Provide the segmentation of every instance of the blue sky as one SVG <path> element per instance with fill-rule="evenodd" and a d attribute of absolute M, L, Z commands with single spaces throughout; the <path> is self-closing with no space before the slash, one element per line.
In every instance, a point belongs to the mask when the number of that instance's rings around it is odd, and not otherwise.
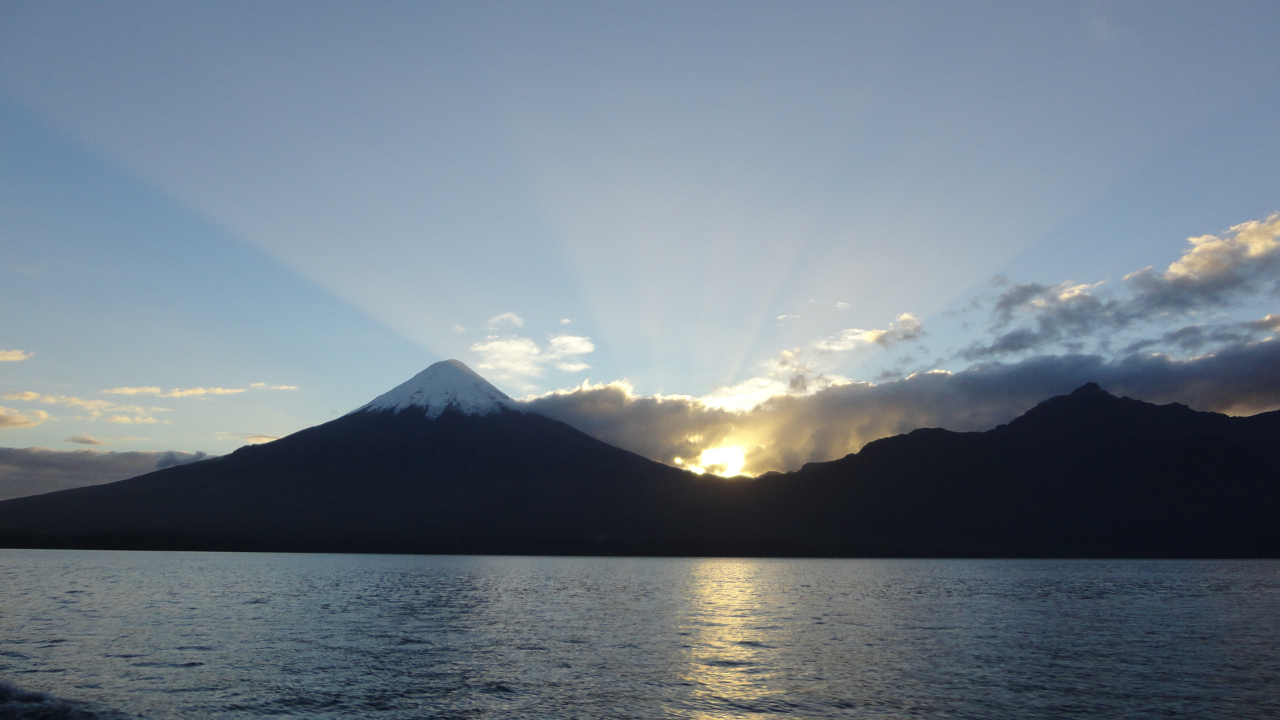
<path fill-rule="evenodd" d="M 1142 353 L 1189 360 L 1267 333 L 1188 344 L 1185 335 L 1138 347 L 1182 328 L 1254 321 L 1277 310 L 1266 273 L 1223 302 L 1085 325 L 1016 352 L 981 355 L 972 349 L 1046 316 L 1043 302 L 998 327 L 1001 294 L 1031 282 L 1119 302 L 1137 291 L 1122 278 L 1149 266 L 1162 273 L 1189 250 L 1188 237 L 1234 238 L 1232 228 L 1279 211 L 1280 7 L 1273 3 L 289 3 L 6 3 L 0 11 L 0 342 L 0 404 L 13 420 L 0 428 L 0 446 L 224 453 L 250 440 L 286 434 L 350 410 L 441 358 L 460 358 L 515 397 L 623 379 L 635 398 L 680 395 L 742 410 L 801 375 L 805 393 L 850 380 L 886 384 L 918 373 L 1086 354 L 1108 363 Z M 1213 409 L 1270 407 L 1222 400 Z"/>

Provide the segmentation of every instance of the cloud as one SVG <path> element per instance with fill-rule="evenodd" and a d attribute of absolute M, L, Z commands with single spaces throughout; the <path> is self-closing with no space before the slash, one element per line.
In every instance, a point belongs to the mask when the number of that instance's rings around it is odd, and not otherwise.
<path fill-rule="evenodd" d="M 150 417 L 148 412 L 165 410 L 161 408 L 153 408 L 149 411 L 141 407 L 132 405 L 123 405 L 100 399 L 86 399 L 73 396 L 47 395 L 28 391 L 4 393 L 3 397 L 10 400 L 17 400 L 79 408 L 88 414 L 78 419 L 96 420 L 106 413 L 118 413 L 106 420 L 116 422 L 155 423 L 155 419 Z M 132 416 L 131 418 L 124 417 L 126 413 Z"/>
<path fill-rule="evenodd" d="M 837 302 L 835 305 L 836 308 L 841 309 L 847 309 L 851 307 L 850 303 L 842 302 Z"/>
<path fill-rule="evenodd" d="M 862 330 L 854 328 L 843 330 L 838 334 L 813 343 L 813 348 L 822 353 L 844 352 L 874 344 L 887 347 L 903 342 L 919 339 L 923 334 L 920 321 L 909 313 L 902 313 L 885 329 Z"/>
<path fill-rule="evenodd" d="M 160 387 L 147 386 L 145 387 L 122 387 L 103 390 L 102 392 L 106 394 L 125 395 L 160 395 L 163 391 Z"/>
<path fill-rule="evenodd" d="M 1221 238 L 1211 235 L 1189 238 L 1192 247 L 1163 272 L 1156 272 L 1151 267 L 1128 274 L 1123 280 L 1135 291 L 1133 306 L 1145 313 L 1168 312 L 1184 313 L 1207 307 L 1225 306 L 1241 294 L 1261 292 L 1276 293 L 1280 288 L 1280 214 L 1274 214 L 1263 221 L 1251 221 L 1231 227 L 1227 237 Z"/>
<path fill-rule="evenodd" d="M 783 321 L 794 319 L 799 319 L 800 317 L 799 315 L 789 314 L 784 314 L 776 317 L 776 320 Z"/>
<path fill-rule="evenodd" d="M 563 318 L 560 320 L 560 324 L 571 324 L 572 320 L 568 318 Z"/>
<path fill-rule="evenodd" d="M 1158 403 L 1180 402 L 1198 409 L 1245 415 L 1280 408 L 1280 341 L 1238 343 L 1195 358 L 1182 360 L 1161 354 L 1132 355 L 1111 361 L 1099 355 L 1036 356 L 1014 363 L 983 363 L 959 372 L 930 371 L 883 383 L 847 382 L 829 385 L 815 392 L 779 394 L 746 410 L 718 407 L 707 399 L 687 396 L 637 396 L 625 382 L 582 386 L 523 400 L 528 409 L 563 421 L 605 441 L 671 465 L 693 463 L 706 449 L 742 448 L 747 474 L 796 469 L 806 462 L 831 460 L 855 451 L 872 440 L 924 427 L 943 427 L 958 431 L 984 431 L 1014 418 L 1048 397 L 1067 393 L 1086 382 L 1097 381 L 1110 392 Z"/>
<path fill-rule="evenodd" d="M 107 445 L 107 443 L 95 437 L 86 435 L 80 435 L 76 436 L 71 436 L 65 439 L 66 442 L 88 445 L 99 446 Z"/>
<path fill-rule="evenodd" d="M 491 336 L 484 341 L 473 344 L 470 349 L 475 352 L 480 353 L 483 359 L 478 365 L 479 369 L 494 371 L 503 376 L 539 376 L 542 372 L 543 358 L 539 347 L 532 339 L 515 337 L 501 338 Z"/>
<path fill-rule="evenodd" d="M 229 439 L 242 440 L 249 444 L 260 444 L 270 442 L 281 438 L 278 436 L 258 434 L 219 432 L 215 434 L 218 439 Z"/>
<path fill-rule="evenodd" d="M 1002 330 L 1021 317 L 1029 315 L 1033 324 L 1001 332 L 989 343 L 975 342 L 960 352 L 960 357 L 969 360 L 980 360 L 998 356 L 1030 351 L 1051 343 L 1088 337 L 1101 329 L 1120 327 L 1128 323 L 1130 319 L 1116 301 L 1103 301 L 1092 292 L 1101 284 L 1089 285 L 1067 282 L 1051 286 L 1032 283 L 1016 284 L 999 294 L 993 308 L 994 318 L 993 329 Z"/>
<path fill-rule="evenodd" d="M 777 358 L 762 364 L 762 374 L 732 385 L 718 388 L 699 399 L 710 407 L 739 411 L 749 410 L 777 396 L 790 395 L 809 395 L 831 386 L 851 382 L 846 378 L 836 374 L 820 372 L 816 363 L 806 360 L 805 350 L 801 348 L 782 351 Z"/>
<path fill-rule="evenodd" d="M 523 400 L 530 409 L 560 419 L 606 441 L 669 464 L 687 467 L 713 457 L 742 457 L 746 473 L 796 469 L 806 462 L 836 459 L 878 438 L 933 425 L 959 431 L 985 430 L 1012 419 L 1042 400 L 1095 380 L 1114 393 L 1157 403 L 1180 402 L 1196 409 L 1246 415 L 1280 407 L 1280 312 L 1249 320 L 1233 317 L 1225 311 L 1242 312 L 1246 301 L 1274 298 L 1280 291 L 1280 215 L 1236 226 L 1223 236 L 1192 237 L 1188 249 L 1162 272 L 1148 269 L 1127 275 L 1123 283 L 1011 283 L 1004 277 L 993 279 L 993 297 L 971 303 L 968 312 L 985 307 L 990 313 L 986 335 L 937 363 L 966 359 L 968 367 L 941 369 L 887 369 L 874 382 L 856 382 L 822 370 L 833 354 L 876 346 L 887 348 L 923 338 L 922 321 L 905 312 L 883 329 L 851 328 L 782 353 L 761 366 L 756 376 L 700 396 L 638 396 L 626 382 L 582 386 Z"/>
<path fill-rule="evenodd" d="M 138 387 L 121 387 L 102 390 L 104 394 L 135 396 L 146 395 L 170 398 L 197 397 L 205 396 L 232 395 L 247 392 L 244 388 L 201 387 L 183 388 L 174 388 L 166 393 L 162 388 L 154 386 L 142 386 Z M 249 387 L 257 389 L 284 390 L 297 390 L 297 386 L 285 385 L 271 385 L 264 383 L 252 383 Z"/>
<path fill-rule="evenodd" d="M 0 500 L 122 480 L 169 466 L 207 457 L 204 453 L 169 452 L 114 452 L 89 449 L 62 451 L 34 447 L 26 448 L 12 448 L 0 447 Z"/>
<path fill-rule="evenodd" d="M 1090 344 L 1104 351 L 1114 333 L 1131 329 L 1139 332 L 1150 322 L 1162 323 L 1211 309 L 1228 309 L 1240 302 L 1280 294 L 1280 215 L 1272 215 L 1264 221 L 1252 221 L 1233 226 L 1225 238 L 1209 235 L 1189 238 L 1190 248 L 1162 272 L 1150 267 L 1125 275 L 1123 286 L 1109 292 L 1104 283 L 1080 284 L 1069 282 L 1048 286 L 1032 282 L 1007 286 L 1003 278 L 995 285 L 1005 287 L 993 304 L 992 339 L 975 341 L 958 353 L 959 358 L 972 361 L 1030 352 L 1056 345 L 1077 353 Z M 1224 331 L 1214 336 L 1205 334 L 1222 328 L 1179 329 L 1155 338 L 1134 340 L 1125 344 L 1126 349 L 1170 343 L 1184 349 L 1217 341 L 1233 341 L 1241 336 Z M 1263 328 L 1257 327 L 1241 329 L 1257 332 Z"/>
<path fill-rule="evenodd" d="M 215 387 L 211 388 L 199 387 L 182 389 L 176 388 L 166 393 L 161 388 L 152 386 L 144 387 L 123 387 L 104 390 L 102 392 L 106 394 L 127 395 L 154 395 L 169 398 L 178 398 L 195 396 L 240 394 L 246 391 L 242 388 L 227 388 Z M 288 389 L 281 386 L 279 389 Z"/>
<path fill-rule="evenodd" d="M 1245 327 L 1256 332 L 1275 332 L 1280 331 L 1280 314 L 1273 313 L 1257 320 L 1251 321 L 1244 323 Z"/>
<path fill-rule="evenodd" d="M 16 350 L 0 350 L 0 362 L 12 362 L 23 361 L 32 357 L 33 353 L 14 349 Z"/>
<path fill-rule="evenodd" d="M 164 469 L 170 467 L 187 464 L 205 459 L 210 456 L 203 452 L 195 452 L 195 453 L 175 451 L 167 451 L 160 455 L 155 461 L 154 466 L 157 469 Z"/>
<path fill-rule="evenodd" d="M 490 319 L 487 324 L 490 329 L 496 329 L 504 327 L 522 327 L 524 323 L 523 319 L 513 312 L 505 312 Z"/>
<path fill-rule="evenodd" d="M 550 338 L 548 351 L 553 357 L 557 358 L 587 354 L 593 352 L 595 348 L 589 337 L 563 335 Z"/>
<path fill-rule="evenodd" d="M 38 410 L 31 410 L 21 411 L 8 408 L 0 407 L 0 429 L 14 429 L 38 425 L 51 418 L 48 413 Z"/>
<path fill-rule="evenodd" d="M 538 377 L 543 374 L 545 366 L 550 364 L 565 372 L 579 372 L 591 367 L 580 360 L 580 356 L 593 352 L 596 348 L 588 336 L 560 335 L 549 338 L 546 349 L 542 348 L 530 338 L 489 336 L 485 341 L 473 344 L 470 349 L 483 357 L 478 364 L 479 369 L 493 372 L 498 379 L 516 379 Z"/>

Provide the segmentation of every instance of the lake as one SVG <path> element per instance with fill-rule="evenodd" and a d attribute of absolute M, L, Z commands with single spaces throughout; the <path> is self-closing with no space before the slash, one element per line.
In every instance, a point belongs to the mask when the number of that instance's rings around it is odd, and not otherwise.
<path fill-rule="evenodd" d="M 0 550 L 0 708 L 0 717 L 83 718 L 826 718 L 1280 718 L 1280 561 L 836 560 L 319 555 Z"/>

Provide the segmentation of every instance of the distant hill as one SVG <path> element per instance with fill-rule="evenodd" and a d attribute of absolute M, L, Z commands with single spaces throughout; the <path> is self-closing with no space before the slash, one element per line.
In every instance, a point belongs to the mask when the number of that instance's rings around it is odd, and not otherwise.
<path fill-rule="evenodd" d="M 528 413 L 464 365 L 450 361 L 437 364 L 355 412 L 264 445 L 244 447 L 227 456 L 162 470 L 120 482 L 0 502 L 0 547 L 44 547 L 372 552 L 818 556 L 1027 557 L 1280 557 L 1280 412 L 1240 418 L 1113 397 L 1093 384 L 1043 403 L 1006 425 L 978 434 L 929 429 L 877 441 L 844 458 L 753 479 L 724 479 L 687 473 L 603 443 L 558 421 Z"/>

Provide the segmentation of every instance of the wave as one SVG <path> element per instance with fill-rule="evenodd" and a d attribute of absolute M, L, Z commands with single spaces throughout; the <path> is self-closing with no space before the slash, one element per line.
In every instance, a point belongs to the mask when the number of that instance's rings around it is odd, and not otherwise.
<path fill-rule="evenodd" d="M 58 698 L 39 692 L 25 690 L 0 679 L 0 720 L 124 720 L 125 715 L 111 711 L 95 708 L 86 703 Z"/>

